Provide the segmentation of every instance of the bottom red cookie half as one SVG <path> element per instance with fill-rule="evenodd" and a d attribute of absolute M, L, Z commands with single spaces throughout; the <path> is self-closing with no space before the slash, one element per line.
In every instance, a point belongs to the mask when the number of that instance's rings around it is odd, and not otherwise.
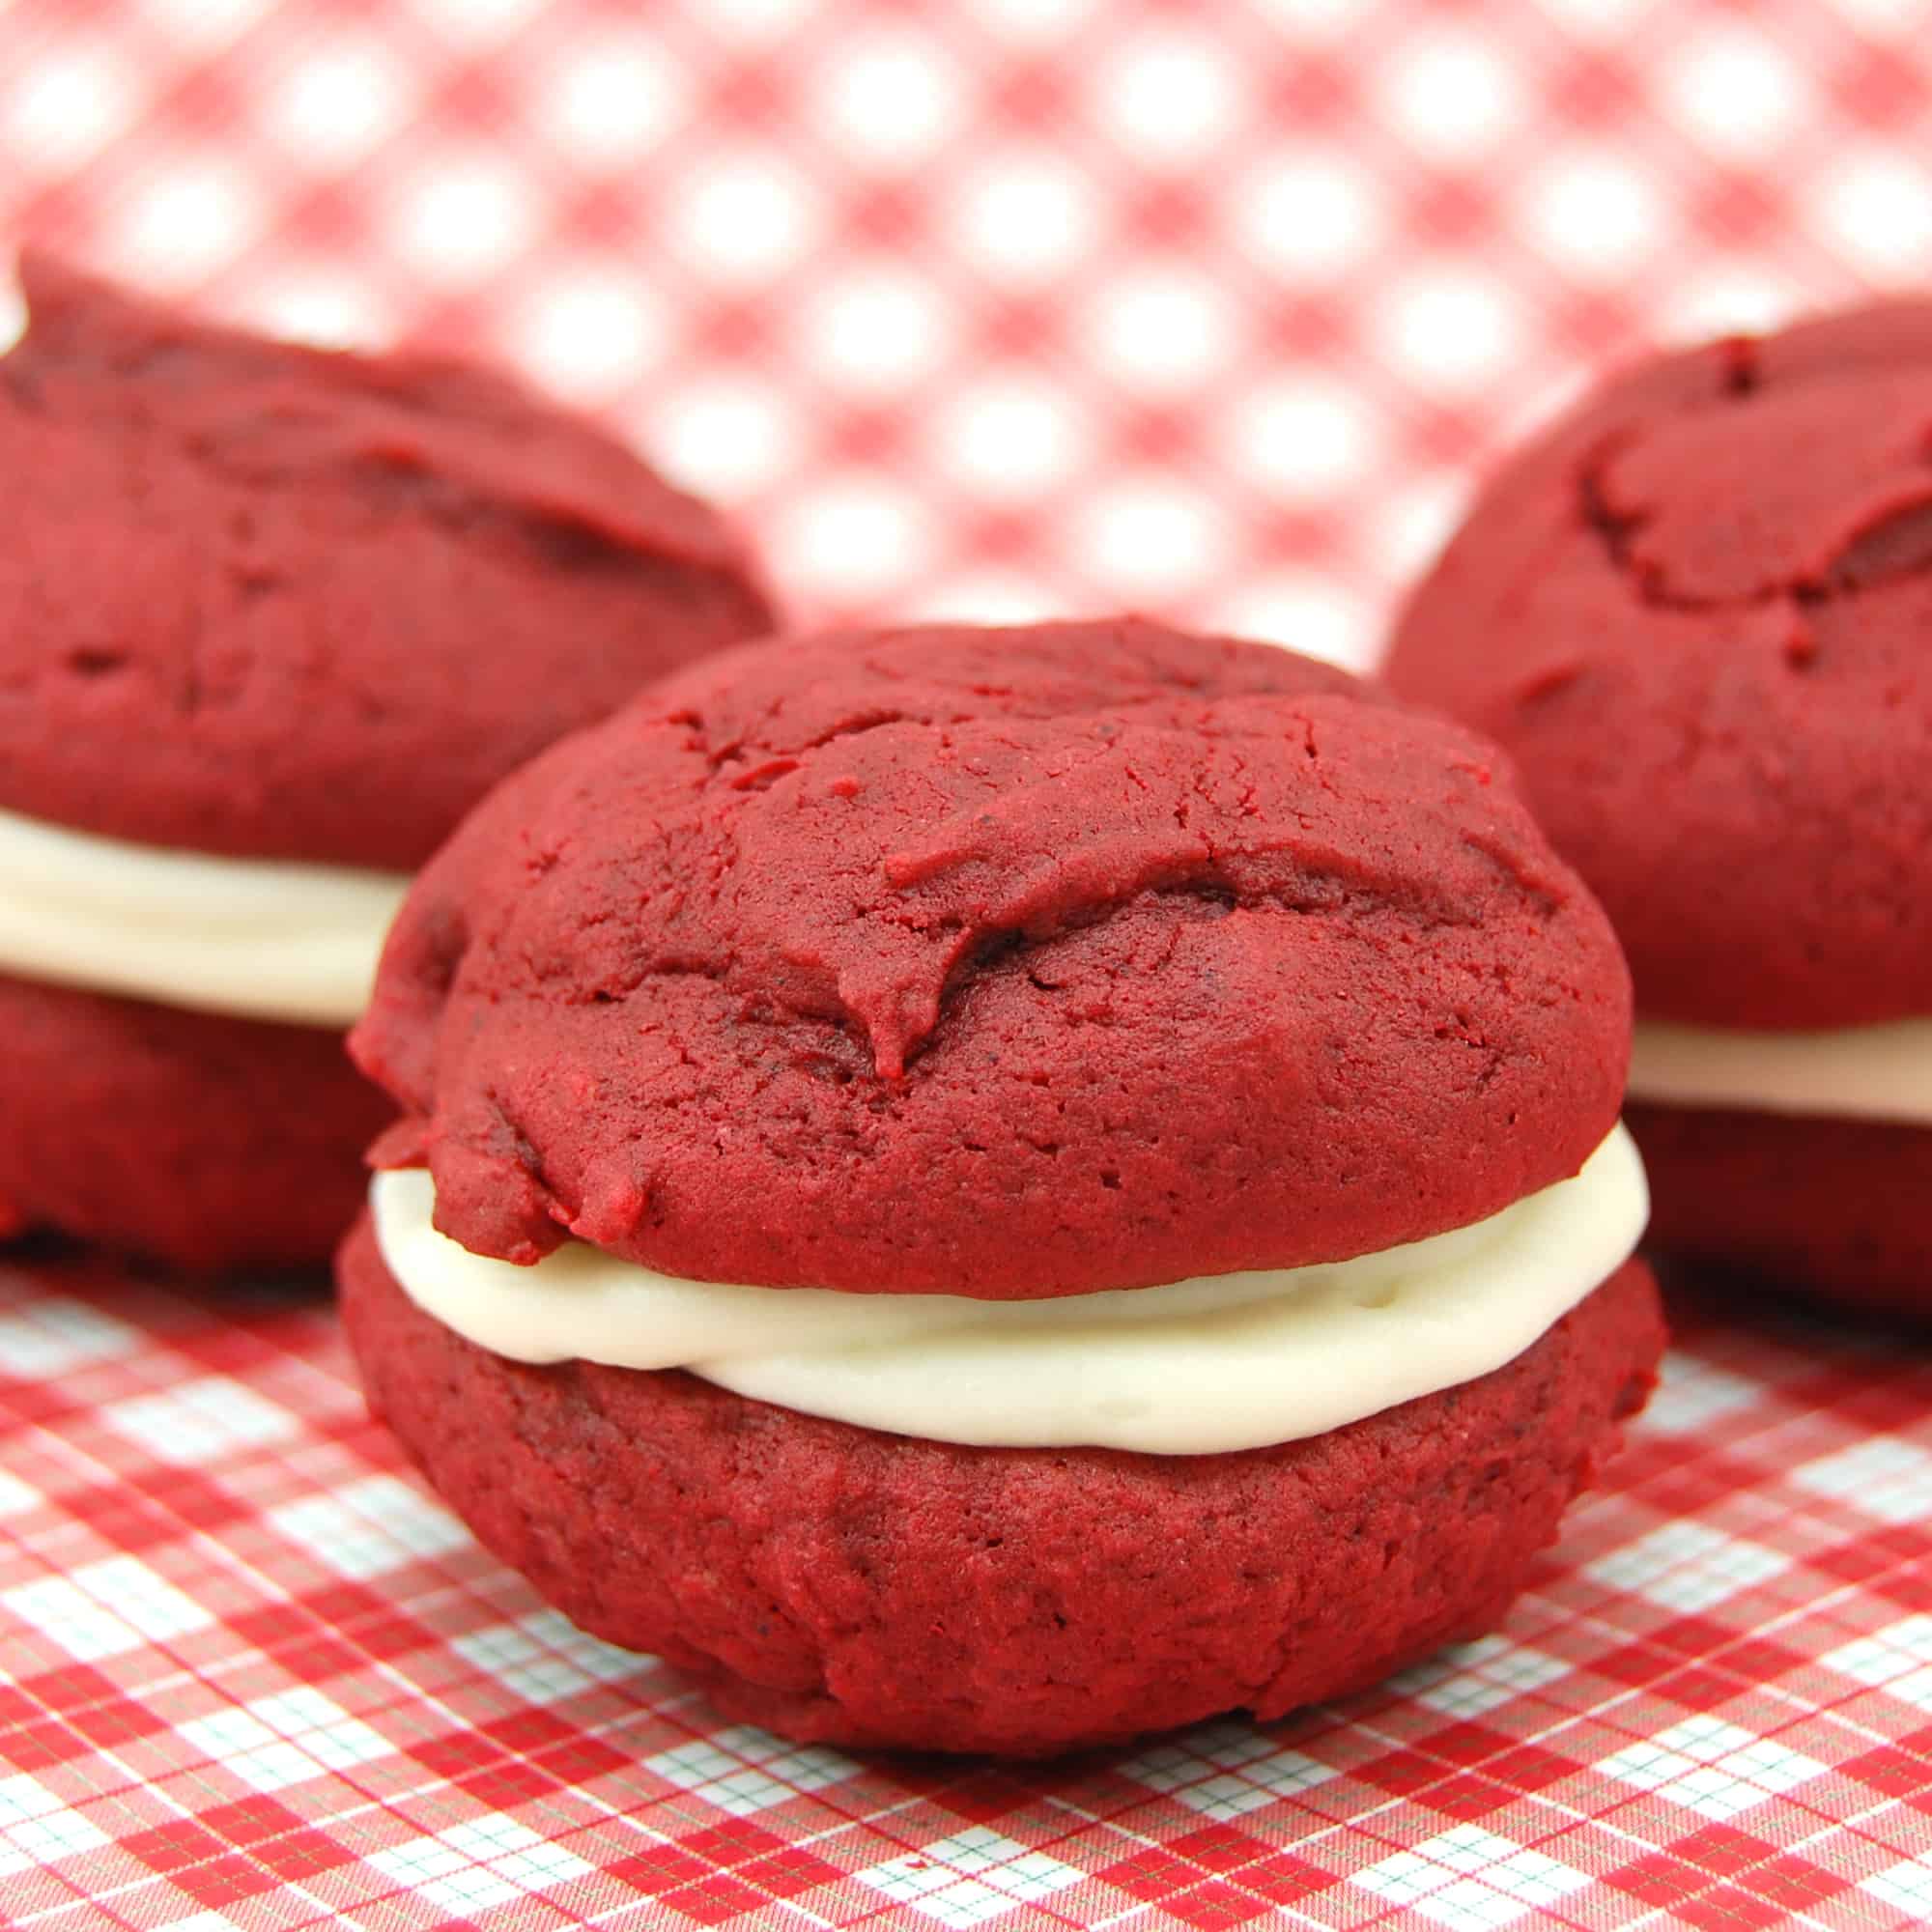
<path fill-rule="evenodd" d="M 337 1259 L 345 1319 L 372 1404 L 483 1542 L 582 1627 L 611 1641 L 658 1654 L 702 1678 L 722 1712 L 805 1741 L 1041 1757 L 1243 1709 L 1264 1718 L 1366 1686 L 1441 1645 L 1491 1627 L 1651 1388 L 1664 1337 L 1653 1279 L 1629 1263 L 1520 1358 L 1490 1376 L 1309 1440 L 1214 1457 L 1144 1456 L 1104 1449 L 984 1449 L 880 1434 L 741 1398 L 686 1374 L 518 1364 L 476 1348 L 414 1307 L 387 1272 L 365 1218 Z"/>
<path fill-rule="evenodd" d="M 1932 1128 L 1890 1122 L 1630 1103 L 1625 1118 L 1644 1156 L 1654 1201 L 1649 1244 L 1688 1259 L 1743 1268 L 1823 1300 L 1926 1321 L 1932 1318 Z"/>
<path fill-rule="evenodd" d="M 335 1031 L 242 1020 L 0 976 L 0 1196 L 26 1225 L 43 1225 L 190 1270 L 274 1269 L 321 1264 L 352 1220 L 367 1185 L 360 1154 L 393 1113 L 384 1096 L 355 1070 Z"/>

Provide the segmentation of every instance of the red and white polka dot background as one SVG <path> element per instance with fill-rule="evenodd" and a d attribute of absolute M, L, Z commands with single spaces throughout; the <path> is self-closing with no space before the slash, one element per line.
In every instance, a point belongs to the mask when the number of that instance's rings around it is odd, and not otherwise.
<path fill-rule="evenodd" d="M 1437 543 L 1483 455 L 1643 339 L 1744 327 L 1932 277 L 1932 20 L 1915 0 L 0 0 L 0 246 L 35 238 L 153 289 L 327 342 L 415 337 L 506 357 L 748 519 L 797 612 L 1004 616 L 1136 605 L 1366 662 L 1403 582 Z M 1692 1321 L 1609 1490 L 1579 1509 L 1503 1631 L 1367 1695 L 1263 1731 L 1233 1722 L 1063 1769 L 868 1762 L 722 1725 L 674 1673 L 581 1637 L 471 1544 L 366 1417 L 327 1311 L 245 1298 L 216 1306 L 92 1264 L 0 1267 L 0 1918 L 37 1932 L 124 1928 L 815 1926 L 1639 1926 L 1906 1928 L 1932 1918 L 1932 1366 L 1893 1341 L 1774 1318 Z"/>

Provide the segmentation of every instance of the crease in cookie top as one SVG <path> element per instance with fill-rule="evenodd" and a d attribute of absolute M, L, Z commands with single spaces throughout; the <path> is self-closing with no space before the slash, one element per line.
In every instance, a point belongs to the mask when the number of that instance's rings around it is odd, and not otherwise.
<path fill-rule="evenodd" d="M 1619 428 L 1586 455 L 1577 474 L 1580 515 L 1646 604 L 1688 612 L 1714 611 L 1781 599 L 1814 604 L 1932 570 L 1932 361 L 1924 367 L 1854 389 L 1826 378 L 1727 397 L 1657 422 Z M 1715 432 L 1742 490 L 1714 493 L 1700 466 Z"/>

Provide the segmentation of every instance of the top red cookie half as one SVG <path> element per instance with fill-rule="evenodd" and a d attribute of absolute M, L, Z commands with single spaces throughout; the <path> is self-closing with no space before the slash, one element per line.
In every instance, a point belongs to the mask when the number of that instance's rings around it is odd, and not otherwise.
<path fill-rule="evenodd" d="M 550 753 L 497 790 L 421 876 L 389 941 L 373 1004 L 351 1046 L 411 1117 L 379 1156 L 434 1170 L 440 1226 L 472 1250 L 528 1262 L 573 1233 L 617 1255 L 695 1279 L 1026 1298 L 1344 1258 L 1468 1223 L 1577 1170 L 1616 1118 L 1629 1044 L 1629 982 L 1602 911 L 1546 846 L 1492 749 L 1457 726 L 1406 714 L 1338 670 L 1269 647 L 1195 638 L 1133 620 L 999 632 L 946 628 L 785 641 L 714 657 Z"/>
<path fill-rule="evenodd" d="M 1630 955 L 1640 1009 L 1655 1016 L 1720 1026 L 1837 1027 L 1932 1012 L 1932 304 L 1910 302 L 1841 315 L 1763 339 L 1727 340 L 1639 366 L 1604 386 L 1495 474 L 1402 618 L 1385 673 L 1400 692 L 1463 718 L 1509 748 L 1546 830 L 1604 899 Z"/>
<path fill-rule="evenodd" d="M 709 649 L 769 629 L 771 613 L 744 553 L 711 509 L 667 485 L 619 444 L 494 372 L 422 356 L 328 354 L 213 327 L 29 253 L 20 265 L 31 323 L 0 372 L 0 807 L 99 834 L 216 853 L 409 867 L 420 863 L 487 786 L 563 732 L 611 712 L 644 681 Z"/>

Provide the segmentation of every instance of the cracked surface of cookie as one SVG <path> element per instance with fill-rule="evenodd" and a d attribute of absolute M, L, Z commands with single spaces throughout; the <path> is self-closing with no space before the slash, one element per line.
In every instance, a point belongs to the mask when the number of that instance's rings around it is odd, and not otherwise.
<path fill-rule="evenodd" d="M 1400 620 L 1385 673 L 1400 692 L 1464 720 L 1510 750 L 1545 829 L 1605 901 L 1630 956 L 1640 1012 L 1697 1025 L 1780 1029 L 1851 1027 L 1925 1013 L 1932 980 L 1932 303 L 1896 303 L 1657 359 L 1607 383 L 1495 474 Z"/>
<path fill-rule="evenodd" d="M 1629 981 L 1602 912 L 1538 834 L 1493 749 L 1456 726 L 1404 713 L 1336 669 L 1282 652 L 1125 621 L 1003 632 L 938 629 L 794 640 L 708 660 L 500 786 L 422 875 L 397 925 L 354 1051 L 409 1115 L 378 1158 L 432 1167 L 439 1227 L 476 1252 L 531 1261 L 572 1233 L 616 1255 L 699 1280 L 1027 1298 L 1341 1259 L 1470 1223 L 1577 1171 L 1615 1120 L 1628 1047 Z"/>
<path fill-rule="evenodd" d="M 646 679 L 768 626 L 772 615 L 744 553 L 710 508 L 672 489 L 614 440 L 493 372 L 418 355 L 363 356 L 271 342 L 150 303 L 30 251 L 20 262 L 31 325 L 0 365 L 0 477 L 10 539 L 0 554 L 0 806 L 86 833 L 229 856 L 296 858 L 398 870 L 415 867 L 490 783 L 565 731 L 611 711 Z"/>

